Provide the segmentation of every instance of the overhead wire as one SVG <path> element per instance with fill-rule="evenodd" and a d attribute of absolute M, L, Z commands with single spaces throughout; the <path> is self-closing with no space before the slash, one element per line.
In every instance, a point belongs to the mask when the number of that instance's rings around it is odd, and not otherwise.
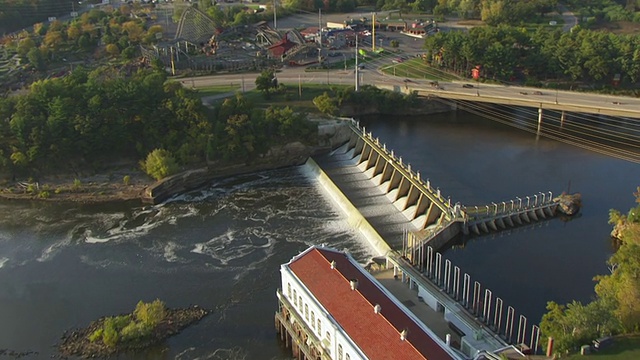
<path fill-rule="evenodd" d="M 573 134 L 556 130 L 547 126 L 542 128 L 540 132 L 537 131 L 537 120 L 534 121 L 525 119 L 525 124 L 513 122 L 513 116 L 507 113 L 503 113 L 491 107 L 484 106 L 474 103 L 455 101 L 439 98 L 435 98 L 439 101 L 449 104 L 457 103 L 458 107 L 473 114 L 478 115 L 484 118 L 526 131 L 537 135 L 599 153 L 635 163 L 640 163 L 640 152 L 621 147 L 612 146 L 600 141 L 594 141 L 581 134 Z M 638 149 L 638 147 L 627 143 L 623 146 Z M 599 140 L 611 140 L 601 138 Z"/>

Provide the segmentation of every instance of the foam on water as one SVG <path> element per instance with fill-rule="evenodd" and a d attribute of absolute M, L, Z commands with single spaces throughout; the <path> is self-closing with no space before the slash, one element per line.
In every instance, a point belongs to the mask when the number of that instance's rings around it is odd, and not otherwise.
<path fill-rule="evenodd" d="M 176 249 L 179 249 L 178 245 L 174 242 L 171 241 L 164 245 L 164 258 L 169 262 L 175 262 L 179 260 L 179 258 L 176 254 Z"/>
<path fill-rule="evenodd" d="M 0 269 L 4 267 L 4 264 L 8 262 L 9 260 L 9 258 L 5 257 L 1 257 L 0 260 Z"/>

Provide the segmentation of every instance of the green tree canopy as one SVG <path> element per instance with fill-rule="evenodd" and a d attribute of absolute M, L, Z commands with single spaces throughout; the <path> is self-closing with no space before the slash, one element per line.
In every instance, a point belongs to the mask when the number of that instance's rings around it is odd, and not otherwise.
<path fill-rule="evenodd" d="M 155 149 L 150 153 L 142 164 L 143 170 L 150 176 L 157 180 L 159 180 L 176 173 L 178 170 L 178 166 L 173 156 L 167 150 L 161 149 Z"/>

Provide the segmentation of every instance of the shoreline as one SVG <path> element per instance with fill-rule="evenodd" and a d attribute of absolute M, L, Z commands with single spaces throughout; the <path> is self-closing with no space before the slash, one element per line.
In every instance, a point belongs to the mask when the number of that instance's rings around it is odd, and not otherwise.
<path fill-rule="evenodd" d="M 97 174 L 73 177 L 68 175 L 63 175 L 43 177 L 40 183 L 12 181 L 0 186 L 0 201 L 38 201 L 60 203 L 98 204 L 131 202 L 157 204 L 173 196 L 200 188 L 215 179 L 301 165 L 311 156 L 325 152 L 348 140 L 350 130 L 345 119 L 321 119 L 318 130 L 319 142 L 316 146 L 303 145 L 299 141 L 273 147 L 265 154 L 248 164 L 243 162 L 224 164 L 214 162 L 204 163 L 198 168 L 191 168 L 160 180 L 156 181 L 130 164 L 108 168 Z"/>

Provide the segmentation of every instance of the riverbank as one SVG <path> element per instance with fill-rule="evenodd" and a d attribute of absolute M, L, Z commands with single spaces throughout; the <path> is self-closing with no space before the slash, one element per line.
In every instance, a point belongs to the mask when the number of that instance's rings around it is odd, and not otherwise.
<path fill-rule="evenodd" d="M 196 189 L 215 179 L 219 178 L 304 164 L 309 156 L 331 149 L 348 140 L 350 132 L 348 125 L 349 120 L 343 119 L 311 118 L 311 121 L 318 122 L 318 142 L 314 147 L 297 142 L 272 147 L 267 153 L 248 163 L 228 164 L 212 161 L 197 168 L 188 169 L 159 181 L 155 181 L 143 172 L 134 164 L 107 167 L 97 174 L 72 176 L 68 175 L 60 175 L 41 177 L 38 181 L 17 179 L 0 183 L 0 199 L 17 200 L 69 202 L 94 204 L 99 203 L 133 201 L 149 203 L 157 203 L 177 194 Z"/>
<path fill-rule="evenodd" d="M 102 203 L 126 201 L 140 201 L 142 195 L 147 187 L 154 183 L 153 179 L 132 165 L 127 167 L 117 166 L 106 168 L 99 173 L 93 174 L 63 175 L 52 175 L 42 177 L 36 181 L 32 179 L 7 181 L 0 186 L 0 198 L 8 200 L 29 200 L 84 203 Z"/>
<path fill-rule="evenodd" d="M 175 335 L 188 326 L 196 323 L 210 312 L 196 305 L 187 308 L 177 309 L 166 309 L 166 315 L 164 320 L 156 326 L 151 335 L 143 340 L 130 343 L 118 344 L 114 346 L 106 346 L 103 341 L 91 341 L 90 337 L 99 330 L 104 328 L 107 317 L 103 317 L 93 322 L 84 328 L 65 333 L 62 337 L 58 349 L 61 358 L 76 356 L 84 358 L 103 358 L 118 354 L 116 353 L 139 351 L 156 344 L 171 336 Z"/>

